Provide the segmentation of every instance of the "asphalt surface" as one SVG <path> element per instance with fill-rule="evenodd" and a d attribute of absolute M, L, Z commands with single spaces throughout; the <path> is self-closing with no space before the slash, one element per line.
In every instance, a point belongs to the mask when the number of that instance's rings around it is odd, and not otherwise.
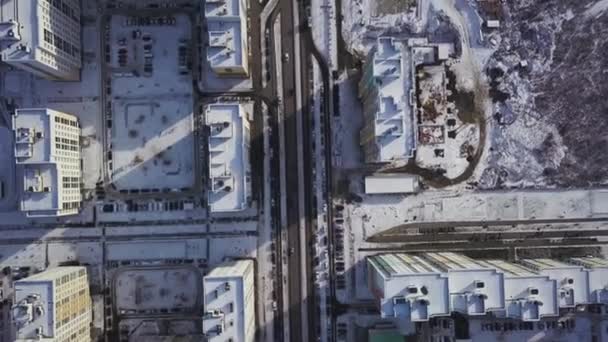
<path fill-rule="evenodd" d="M 301 245 L 309 247 L 312 213 L 311 198 L 311 168 L 310 135 L 309 123 L 310 118 L 307 106 L 309 102 L 308 86 L 309 64 L 309 53 L 305 44 L 301 44 L 300 51 L 300 56 L 296 56 L 294 22 L 294 0 L 280 0 L 267 25 L 271 34 L 269 41 L 280 38 L 272 35 L 272 24 L 280 12 L 281 38 L 281 51 L 272 51 L 272 57 L 282 64 L 283 103 L 285 140 L 285 165 L 287 226 L 281 228 L 287 230 L 287 260 L 289 272 L 288 282 L 289 308 L 289 322 L 281 322 L 289 325 L 290 341 L 303 341 L 309 338 L 314 333 L 309 327 L 314 324 L 316 308 L 314 301 L 311 261 L 308 257 L 308 250 L 301 251 Z M 304 200 L 304 224 L 306 241 L 302 244 L 300 227 L 301 214 L 300 210 L 302 193 Z M 300 73 L 300 88 L 302 92 L 302 108 L 298 108 L 296 100 L 296 73 Z M 301 254 L 306 257 L 306 279 L 301 278 L 302 265 Z M 302 311 L 304 305 L 307 305 L 307 321 L 309 326 L 302 326 L 303 322 Z M 298 160 L 299 134 L 303 145 L 303 160 Z M 308 294 L 302 295 L 302 282 L 307 282 Z M 300 70 L 296 70 L 295 58 L 301 58 Z M 270 88 L 277 86 L 276 80 L 271 79 Z M 302 127 L 298 127 L 298 120 L 297 115 L 301 115 Z M 278 274 L 278 283 L 282 283 L 282 275 Z M 272 94 L 264 94 L 271 97 L 277 92 L 275 88 Z M 305 13 L 302 5 L 299 13 Z M 268 63 L 273 70 L 274 63 Z M 300 179 L 303 170 L 304 179 Z M 285 303 L 281 298 L 278 303 Z M 277 72 L 272 72 L 274 78 Z M 268 44 L 271 50 L 272 44 Z"/>

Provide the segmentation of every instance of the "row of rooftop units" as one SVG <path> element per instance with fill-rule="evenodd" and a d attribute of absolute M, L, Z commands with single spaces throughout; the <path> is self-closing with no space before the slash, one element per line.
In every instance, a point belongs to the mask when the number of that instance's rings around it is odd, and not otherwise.
<path fill-rule="evenodd" d="M 496 315 L 528 322 L 538 321 L 543 318 L 559 316 L 560 309 L 593 304 L 608 304 L 608 260 L 594 257 L 571 258 L 565 262 L 552 259 L 521 259 L 516 262 L 494 259 L 477 260 L 457 253 L 444 252 L 440 253 L 407 254 L 397 253 L 376 255 L 367 257 L 369 288 L 379 302 L 382 317 L 409 323 L 426 321 L 434 317 L 448 316 L 454 312 L 472 316 L 480 316 L 492 312 Z"/>

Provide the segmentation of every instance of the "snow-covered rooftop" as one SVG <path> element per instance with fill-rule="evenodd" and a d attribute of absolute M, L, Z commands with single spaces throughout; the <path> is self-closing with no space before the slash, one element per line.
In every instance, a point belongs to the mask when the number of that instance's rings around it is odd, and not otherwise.
<path fill-rule="evenodd" d="M 249 134 L 249 119 L 250 113 L 249 108 L 250 104 L 233 103 L 221 103 L 209 104 L 206 109 L 206 124 L 210 127 L 209 144 L 209 172 L 211 187 L 209 191 L 209 204 L 212 211 L 218 212 L 225 211 L 239 211 L 247 208 L 250 196 L 250 191 Z"/>
<path fill-rule="evenodd" d="M 255 318 L 254 301 L 255 296 L 254 287 L 253 260 L 238 260 L 227 262 L 214 268 L 210 273 L 203 278 L 203 284 L 205 303 L 205 314 L 203 318 L 203 332 L 209 341 L 226 341 L 230 339 L 234 341 L 251 341 L 255 331 L 254 316 Z"/>
<path fill-rule="evenodd" d="M 537 321 L 544 317 L 557 316 L 559 312 L 557 300 L 556 281 L 550 279 L 546 276 L 539 275 L 532 270 L 521 265 L 502 260 L 495 260 L 486 260 L 478 261 L 505 273 L 504 274 L 505 302 L 507 316 L 525 321 Z"/>
<path fill-rule="evenodd" d="M 433 316 L 449 315 L 450 309 L 449 305 L 448 278 L 441 275 L 441 271 L 425 260 L 417 256 L 399 253 L 400 254 L 385 254 L 368 257 L 369 273 L 371 290 L 380 302 L 381 314 L 383 318 L 393 318 L 399 321 L 426 321 Z"/>
<path fill-rule="evenodd" d="M 441 252 L 416 255 L 396 253 L 367 256 L 368 278 L 371 291 L 380 302 L 381 313 L 384 318 L 398 318 L 405 317 L 409 321 L 425 320 L 432 315 L 447 315 L 451 312 L 456 311 L 473 316 L 483 315 L 490 311 L 497 311 L 499 316 L 504 313 L 508 317 L 524 321 L 538 321 L 544 318 L 558 316 L 560 308 L 571 307 L 578 304 L 605 303 L 608 268 L 608 260 L 590 257 L 584 258 L 573 258 L 570 264 L 551 259 L 523 259 L 516 263 L 494 259 L 472 259 L 460 254 Z M 436 311 L 441 307 L 442 297 L 446 302 L 445 310 Z"/>
<path fill-rule="evenodd" d="M 501 310 L 504 309 L 504 275 L 495 269 L 475 260 L 460 254 L 447 252 L 441 252 L 439 253 L 424 253 L 423 257 L 428 260 L 443 271 L 447 273 L 448 279 L 451 304 L 452 310 L 471 315 L 484 315 L 489 311 Z"/>
<path fill-rule="evenodd" d="M 597 303 L 608 304 L 608 260 L 594 257 L 582 257 L 580 258 L 574 258 L 570 259 L 570 262 L 584 267 L 588 269 L 590 302 Z"/>
<path fill-rule="evenodd" d="M 18 109 L 13 119 L 13 128 L 15 136 L 15 147 L 14 152 L 18 173 L 22 178 L 21 209 L 32 216 L 39 215 L 56 215 L 61 208 L 60 203 L 59 179 L 60 173 L 55 154 L 63 152 L 56 152 L 51 139 L 55 138 L 54 127 L 50 121 L 59 113 L 50 109 L 41 109 Z"/>
<path fill-rule="evenodd" d="M 109 43 L 111 48 L 110 59 L 111 80 L 109 87 L 111 91 L 111 127 L 110 140 L 112 156 L 110 173 L 114 186 L 119 190 L 135 190 L 146 189 L 156 193 L 164 189 L 180 190 L 191 188 L 195 182 L 195 143 L 193 135 L 193 92 L 191 71 L 179 63 L 191 39 L 191 22 L 186 14 L 173 15 L 175 25 L 141 25 L 129 24 L 130 17 L 123 15 L 114 15 L 110 18 Z"/>
<path fill-rule="evenodd" d="M 410 100 L 410 92 L 412 84 L 412 78 L 411 61 L 408 49 L 404 47 L 403 43 L 391 37 L 379 37 L 375 48 L 371 51 L 369 56 L 372 70 L 371 79 L 363 81 L 375 89 L 369 95 L 378 99 L 371 99 L 375 105 L 370 111 L 375 111 L 374 129 L 375 141 L 379 150 L 378 161 L 387 161 L 412 157 L 415 146 L 415 136 L 412 104 Z"/>
<path fill-rule="evenodd" d="M 29 281 L 32 279 L 26 279 L 15 283 L 15 305 L 13 308 L 13 320 L 16 324 L 16 336 L 18 340 L 23 340 L 35 338 L 37 329 L 41 329 L 44 335 L 48 337 L 53 337 L 55 333 L 54 316 L 55 312 L 53 292 L 53 280 L 41 281 Z"/>
<path fill-rule="evenodd" d="M 205 15 L 207 23 L 207 28 L 209 44 L 207 48 L 207 58 L 210 63 L 212 69 L 222 69 L 227 73 L 231 73 L 227 69 L 233 68 L 238 69 L 242 68 L 247 70 L 247 46 L 246 23 L 245 19 L 247 6 L 240 0 L 213 0 L 205 2 Z"/>
<path fill-rule="evenodd" d="M 566 263 L 551 259 L 523 259 L 519 261 L 525 266 L 534 270 L 539 274 L 547 276 L 557 282 L 557 296 L 560 307 L 573 307 L 576 305 L 589 303 L 589 284 L 587 270 L 580 266 Z"/>
<path fill-rule="evenodd" d="M 417 176 L 405 174 L 377 174 L 375 175 L 365 177 L 365 190 L 366 194 L 377 194 L 400 193 L 412 193 L 418 191 L 418 180 Z"/>

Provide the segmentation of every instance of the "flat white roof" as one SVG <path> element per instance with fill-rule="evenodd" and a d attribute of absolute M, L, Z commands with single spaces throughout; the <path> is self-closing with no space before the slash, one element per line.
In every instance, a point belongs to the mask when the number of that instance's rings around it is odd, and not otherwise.
<path fill-rule="evenodd" d="M 584 257 L 580 258 L 571 258 L 570 261 L 575 264 L 580 265 L 588 269 L 589 287 L 590 302 L 595 303 L 608 304 L 608 260 L 594 257 Z"/>
<path fill-rule="evenodd" d="M 15 158 L 19 171 L 23 178 L 23 189 L 21 193 L 21 209 L 33 215 L 55 215 L 59 209 L 58 170 L 57 165 L 51 155 L 52 144 L 51 140 L 52 135 L 51 114 L 56 112 L 50 109 L 36 108 L 34 109 L 17 109 L 13 118 L 13 128 L 15 136 Z"/>
<path fill-rule="evenodd" d="M 412 103 L 410 101 L 409 92 L 412 86 L 412 66 L 409 54 L 409 49 L 403 47 L 403 43 L 391 37 L 379 37 L 375 49 L 372 53 L 373 73 L 378 90 L 378 111 L 376 115 L 375 128 L 376 143 L 379 148 L 379 161 L 387 161 L 412 157 L 415 147 L 415 138 Z"/>
<path fill-rule="evenodd" d="M 406 174 L 378 174 L 365 177 L 365 194 L 378 194 L 401 193 L 413 193 L 418 191 L 418 180 L 417 176 Z"/>
<path fill-rule="evenodd" d="M 547 276 L 551 279 L 557 280 L 557 294 L 560 307 L 574 307 L 575 305 L 589 303 L 589 283 L 587 271 L 581 266 L 569 264 L 555 260 L 554 259 L 523 259 L 518 261 L 524 265 L 537 271 L 539 274 Z"/>
<path fill-rule="evenodd" d="M 207 28 L 209 43 L 207 50 L 207 58 L 212 68 L 221 67 L 226 68 L 243 66 L 245 52 L 243 50 L 246 45 L 245 41 L 247 40 L 244 24 L 244 18 L 245 12 L 244 4 L 237 0 L 213 0 L 205 2 L 205 14 L 207 21 Z"/>
<path fill-rule="evenodd" d="M 209 45 L 207 48 L 207 58 L 212 68 L 222 67 L 226 68 L 235 67 L 240 67 L 243 63 L 243 52 L 241 28 L 241 23 L 237 20 L 227 20 L 220 22 L 209 22 L 207 26 L 209 37 Z"/>
<path fill-rule="evenodd" d="M 578 304 L 599 303 L 608 303 L 608 260 L 590 257 L 570 259 L 581 266 L 550 259 L 523 259 L 517 263 L 494 259 L 472 259 L 458 253 L 426 253 L 419 255 L 414 255 L 399 253 L 390 253 L 367 257 L 370 289 L 380 302 L 381 311 L 384 317 L 390 318 L 405 316 L 412 320 L 425 316 L 415 316 L 413 309 L 416 305 L 416 315 L 421 313 L 422 303 L 427 313 L 436 312 L 432 304 L 443 300 L 442 291 L 434 292 L 432 297 L 423 303 L 416 300 L 427 299 L 423 295 L 446 285 L 449 292 L 449 310 L 461 312 L 470 315 L 483 315 L 490 311 L 505 312 L 507 317 L 528 321 L 537 321 L 547 317 L 558 317 L 560 308 L 573 307 Z"/>
<path fill-rule="evenodd" d="M 538 275 L 534 270 L 525 267 L 519 264 L 497 259 L 491 259 L 478 261 L 505 273 L 505 277 L 504 281 L 506 308 L 507 316 L 525 321 L 537 321 L 544 317 L 557 316 L 559 313 L 557 298 L 556 281 L 551 279 L 547 276 Z"/>
<path fill-rule="evenodd" d="M 254 328 L 251 324 L 255 318 L 254 305 L 254 289 L 253 260 L 236 260 L 227 262 L 214 268 L 208 275 L 203 278 L 203 286 L 205 306 L 205 314 L 203 318 L 203 332 L 209 341 L 226 341 L 231 337 L 233 341 L 248 341 Z"/>
<path fill-rule="evenodd" d="M 54 309 L 55 299 L 53 290 L 54 286 L 54 280 L 71 273 L 80 270 L 87 270 L 82 266 L 67 266 L 65 267 L 58 267 L 46 270 L 15 282 L 14 286 L 15 290 L 15 301 L 13 307 L 13 321 L 17 322 L 16 336 L 18 340 L 22 339 L 30 341 L 30 339 L 38 341 L 36 331 L 37 328 L 42 328 L 42 334 L 45 338 L 39 340 L 46 341 L 46 338 L 52 338 L 55 334 L 55 324 L 56 318 Z M 53 341 L 53 339 L 48 339 L 48 341 Z M 35 308 L 40 307 L 42 310 Z"/>
<path fill-rule="evenodd" d="M 206 124 L 210 127 L 209 144 L 209 173 L 211 185 L 209 192 L 209 204 L 212 211 L 239 211 L 247 208 L 250 195 L 249 133 L 249 118 L 244 105 L 236 102 L 232 103 L 218 103 L 208 105 L 206 109 Z"/>
<path fill-rule="evenodd" d="M 16 339 L 33 339 L 37 336 L 36 329 L 41 328 L 44 337 L 53 337 L 55 333 L 55 327 L 53 287 L 53 280 L 46 280 L 28 281 L 17 281 L 14 286 L 15 303 L 12 310 L 13 321 L 16 325 Z"/>
<path fill-rule="evenodd" d="M 427 321 L 430 317 L 449 315 L 450 311 L 448 285 L 448 278 L 441 274 L 439 270 L 425 260 L 417 256 L 400 253 L 394 254 L 385 254 L 367 257 L 368 262 L 376 272 L 371 278 L 382 282 L 382 289 L 372 289 L 376 296 L 380 296 L 380 305 L 382 318 L 393 318 L 399 321 Z"/>
<path fill-rule="evenodd" d="M 13 118 L 13 129 L 15 133 L 15 152 L 16 162 L 19 164 L 49 163 L 51 158 L 51 132 L 50 115 L 55 111 L 45 108 L 34 108 L 30 109 L 17 109 Z"/>

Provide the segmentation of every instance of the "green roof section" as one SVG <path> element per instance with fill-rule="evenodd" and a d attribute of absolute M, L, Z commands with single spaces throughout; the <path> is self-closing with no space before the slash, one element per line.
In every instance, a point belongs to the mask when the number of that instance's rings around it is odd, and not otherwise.
<path fill-rule="evenodd" d="M 405 336 L 401 335 L 398 331 L 394 330 L 369 330 L 369 337 L 368 342 L 405 342 Z"/>

